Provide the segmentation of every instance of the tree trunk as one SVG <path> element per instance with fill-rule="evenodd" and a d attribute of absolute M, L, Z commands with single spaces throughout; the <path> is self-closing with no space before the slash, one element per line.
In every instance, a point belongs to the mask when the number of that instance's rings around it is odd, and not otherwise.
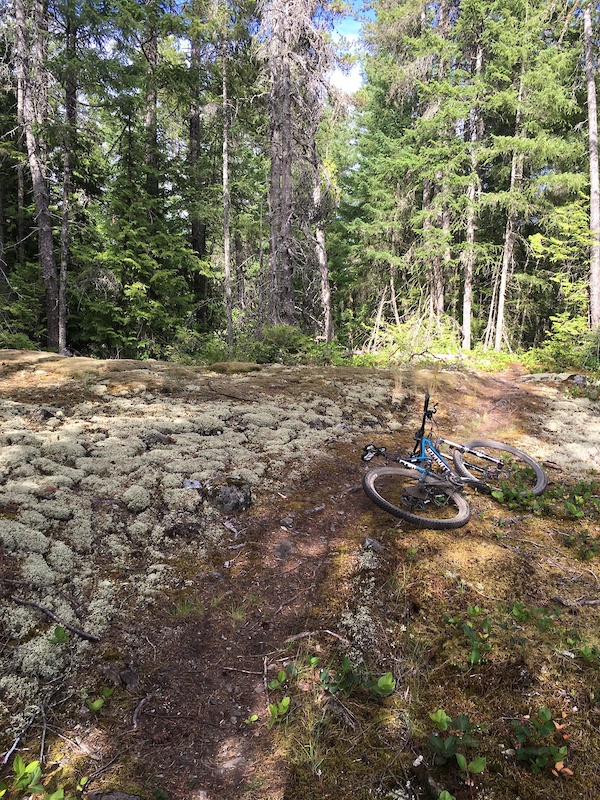
<path fill-rule="evenodd" d="M 143 51 L 147 62 L 145 92 L 145 114 L 146 148 L 145 160 L 146 168 L 146 190 L 149 198 L 157 198 L 159 190 L 158 173 L 158 130 L 157 117 L 158 95 L 156 80 L 156 74 L 158 63 L 158 32 L 155 17 L 154 0 L 145 0 L 148 8 L 148 21 L 146 33 L 147 38 L 143 45 Z M 149 203 L 148 214 L 151 223 L 155 210 Z"/>
<path fill-rule="evenodd" d="M 271 163 L 269 200 L 270 214 L 270 289 L 269 318 L 274 323 L 294 324 L 295 312 L 293 290 L 292 229 L 292 159 L 293 143 L 292 139 L 291 76 L 291 10 L 285 0 L 275 0 L 271 7 L 272 23 L 271 51 L 269 62 L 271 87 L 270 94 L 271 138 L 270 147 Z"/>
<path fill-rule="evenodd" d="M 222 106 L 223 122 L 222 165 L 223 222 L 223 244 L 225 301 L 227 324 L 227 340 L 229 348 L 233 347 L 234 342 L 233 319 L 233 304 L 231 266 L 230 200 L 229 183 L 229 116 L 227 86 L 227 47 L 226 30 L 222 32 L 221 52 L 222 74 Z"/>
<path fill-rule="evenodd" d="M 65 88 L 65 124 L 63 170 L 62 212 L 58 301 L 59 329 L 59 352 L 64 354 L 68 353 L 66 337 L 66 326 L 67 314 L 66 291 L 70 252 L 70 207 L 73 166 L 73 153 L 75 152 L 77 124 L 77 78 L 74 66 L 76 51 L 77 28 L 75 22 L 71 19 L 67 10 L 65 37 L 66 61 Z"/>
<path fill-rule="evenodd" d="M 498 292 L 498 302 L 496 312 L 496 323 L 494 349 L 500 352 L 504 333 L 504 316 L 506 293 L 509 275 L 513 263 L 516 238 L 516 230 L 518 219 L 518 213 L 515 207 L 514 194 L 521 185 L 523 175 L 524 157 L 523 153 L 514 150 L 512 158 L 509 201 L 509 208 L 505 230 L 502 263 Z M 525 68 L 523 64 L 521 73 L 517 104 L 515 127 L 515 137 L 522 137 L 521 125 L 522 101 L 524 85 L 524 74 Z"/>
<path fill-rule="evenodd" d="M 193 38 L 190 43 L 191 57 L 191 96 L 189 116 L 189 160 L 192 188 L 193 193 L 198 196 L 201 192 L 199 169 L 201 138 L 201 127 L 200 106 L 198 99 L 202 61 L 201 45 L 197 38 Z M 200 214 L 197 202 L 192 205 L 190 212 L 190 244 L 198 259 L 204 259 L 207 253 L 206 240 L 206 223 Z M 189 279 L 196 296 L 200 301 L 196 315 L 199 324 L 206 324 L 207 318 L 206 305 L 204 301 L 208 293 L 208 282 L 206 277 L 196 271 Z"/>
<path fill-rule="evenodd" d="M 595 63 L 593 51 L 591 9 L 588 3 L 583 8 L 584 30 L 585 68 L 587 89 L 589 138 L 590 184 L 590 231 L 591 235 L 590 258 L 590 323 L 593 330 L 600 325 L 600 191 L 598 145 L 598 124 L 595 79 Z"/>
<path fill-rule="evenodd" d="M 328 261 L 325 238 L 321 172 L 316 139 L 317 125 L 310 132 L 311 140 L 310 145 L 312 174 L 313 178 L 313 203 L 315 222 L 315 252 L 319 275 L 323 333 L 326 342 L 331 342 L 333 338 L 333 325 L 331 303 L 331 291 L 329 279 Z"/>
<path fill-rule="evenodd" d="M 29 167 L 31 175 L 38 232 L 38 245 L 41 274 L 45 290 L 45 310 L 47 329 L 47 346 L 58 351 L 61 338 L 59 334 L 59 303 L 58 280 L 52 231 L 52 224 L 45 147 L 40 133 L 47 124 L 48 112 L 48 102 L 46 60 L 47 30 L 47 10 L 40 0 L 33 0 L 28 28 L 26 0 L 15 0 L 16 41 L 15 46 L 15 62 L 19 93 L 22 98 L 22 124 L 25 136 Z"/>
<path fill-rule="evenodd" d="M 475 244 L 477 227 L 476 220 L 476 200 L 481 190 L 481 186 L 477 166 L 475 147 L 480 138 L 481 130 L 480 115 L 476 105 L 471 111 L 470 120 L 470 147 L 471 175 L 467 191 L 467 214 L 465 238 L 465 245 L 462 256 L 464 280 L 463 284 L 462 325 L 462 349 L 471 350 L 472 298 L 473 280 L 475 261 Z M 479 43 L 476 53 L 474 76 L 479 76 L 482 70 L 483 56 L 483 48 Z"/>

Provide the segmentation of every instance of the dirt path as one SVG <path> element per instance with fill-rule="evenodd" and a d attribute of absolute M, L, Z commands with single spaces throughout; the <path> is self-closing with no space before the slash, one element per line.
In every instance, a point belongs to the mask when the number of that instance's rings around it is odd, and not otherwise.
<path fill-rule="evenodd" d="M 29 737 L 48 736 L 48 761 L 92 774 L 91 793 L 110 786 L 142 796 L 200 800 L 297 800 L 310 797 L 275 731 L 268 727 L 269 683 L 283 666 L 311 652 L 322 658 L 350 650 L 369 653 L 382 669 L 397 673 L 401 665 L 382 620 L 387 617 L 402 626 L 445 591 L 449 573 L 475 594 L 509 598 L 509 581 L 531 585 L 530 567 L 509 547 L 513 522 L 502 544 L 489 535 L 489 501 L 473 497 L 474 521 L 453 535 L 403 529 L 372 506 L 360 490 L 362 446 L 374 439 L 389 446 L 410 442 L 425 388 L 441 403 L 437 418 L 442 434 L 459 439 L 480 435 L 513 442 L 547 462 L 554 478 L 563 474 L 555 442 L 562 439 L 579 468 L 599 457 L 600 427 L 593 402 L 568 397 L 556 383 L 522 381 L 519 369 L 504 376 L 425 370 L 402 373 L 316 368 L 276 368 L 230 376 L 154 363 L 101 362 L 5 352 L 2 362 L 0 529 L 4 572 L 0 648 L 4 746 L 7 750 L 30 720 Z M 65 645 L 50 641 L 55 626 L 35 610 L 10 601 L 18 593 L 102 638 L 97 646 L 71 636 Z M 400 611 L 391 611 L 386 588 L 411 561 L 411 551 L 427 554 L 418 581 L 406 585 Z M 362 601 L 371 616 L 357 633 L 350 620 Z M 102 696 L 103 688 L 110 694 L 99 713 L 85 703 Z M 222 510 L 232 491 L 242 507 Z M 320 788 L 313 771 L 314 796 L 335 796 Z"/>

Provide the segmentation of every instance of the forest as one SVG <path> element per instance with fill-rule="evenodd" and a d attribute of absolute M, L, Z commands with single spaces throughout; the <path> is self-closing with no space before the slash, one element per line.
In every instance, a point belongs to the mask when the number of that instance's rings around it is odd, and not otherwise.
<path fill-rule="evenodd" d="M 554 364 L 598 364 L 600 309 L 600 205 L 596 92 L 599 5 L 588 0 L 374 0 L 365 7 L 337 0 L 0 0 L 0 347 L 39 348 L 104 358 L 157 358 L 199 364 L 232 357 L 268 361 L 295 354 L 332 361 L 344 354 L 410 354 L 418 350 L 544 352 Z M 351 96 L 337 88 L 332 76 L 360 66 L 362 87 Z M 353 15 L 362 22 L 358 45 L 340 36 L 340 22 Z"/>

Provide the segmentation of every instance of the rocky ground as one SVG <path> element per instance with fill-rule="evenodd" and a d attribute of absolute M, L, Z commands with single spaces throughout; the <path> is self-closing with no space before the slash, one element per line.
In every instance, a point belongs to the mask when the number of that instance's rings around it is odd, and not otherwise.
<path fill-rule="evenodd" d="M 0 750 L 32 759 L 42 754 L 50 769 L 89 777 L 90 797 L 112 787 L 143 798 L 296 800 L 312 797 L 269 721 L 270 682 L 308 643 L 316 658 L 336 647 L 358 658 L 368 655 L 402 682 L 399 655 L 386 646 L 385 609 L 367 596 L 376 584 L 410 565 L 412 550 L 428 554 L 425 571 L 434 575 L 420 602 L 442 581 L 458 581 L 487 595 L 493 577 L 495 598 L 510 595 L 509 556 L 484 526 L 492 501 L 473 498 L 474 518 L 463 531 L 444 533 L 403 530 L 371 505 L 360 489 L 362 446 L 372 441 L 409 450 L 425 389 L 439 405 L 440 433 L 457 440 L 483 435 L 514 443 L 544 462 L 553 482 L 600 469 L 600 418 L 589 392 L 566 392 L 574 384 L 570 376 L 529 377 L 517 364 L 507 375 L 493 375 L 449 368 L 395 371 L 369 369 L 228 365 L 207 370 L 155 362 L 99 361 L 35 352 L 1 351 L 0 362 Z M 374 779 L 362 777 L 353 797 L 373 796 Z M 332 795 L 312 764 L 315 797 Z M 577 592 L 598 592 L 593 568 Z"/>

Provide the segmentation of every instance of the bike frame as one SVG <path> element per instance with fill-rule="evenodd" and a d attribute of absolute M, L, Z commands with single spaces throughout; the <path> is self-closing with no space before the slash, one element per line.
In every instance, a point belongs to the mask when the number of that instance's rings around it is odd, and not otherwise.
<path fill-rule="evenodd" d="M 430 393 L 426 391 L 421 427 L 415 434 L 416 443 L 412 455 L 407 459 L 391 455 L 386 452 L 386 448 L 376 448 L 372 445 L 365 448 L 365 454 L 362 459 L 367 461 L 376 455 L 381 455 L 403 467 L 414 470 L 419 473 L 419 482 L 423 482 L 427 477 L 445 478 L 458 485 L 471 485 L 480 483 L 478 480 L 459 475 L 439 450 L 437 445 L 443 444 L 454 450 L 472 454 L 497 466 L 502 466 L 502 461 L 486 454 L 440 437 L 435 441 L 425 435 L 425 429 L 428 421 L 432 421 L 437 409 L 437 403 L 429 410 Z M 434 463 L 442 470 L 441 475 L 432 470 Z M 472 467 L 484 471 L 481 467 Z"/>

